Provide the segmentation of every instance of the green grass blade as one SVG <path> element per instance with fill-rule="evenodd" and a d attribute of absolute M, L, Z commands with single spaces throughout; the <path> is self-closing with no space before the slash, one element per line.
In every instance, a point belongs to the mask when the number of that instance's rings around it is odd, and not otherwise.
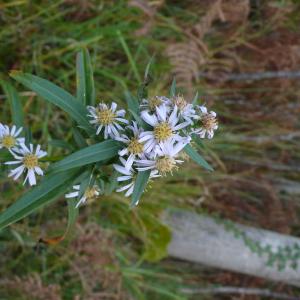
<path fill-rule="evenodd" d="M 77 74 L 77 99 L 83 103 L 85 105 L 90 105 L 94 106 L 95 104 L 95 92 L 93 72 L 90 57 L 88 50 L 84 48 L 77 55 L 76 61 L 77 71 L 76 76 Z"/>
<path fill-rule="evenodd" d="M 14 125 L 18 127 L 24 127 L 24 118 L 22 105 L 17 91 L 9 82 L 0 79 L 0 83 L 3 89 L 3 90 L 8 98 L 10 105 L 12 116 L 12 120 Z"/>
<path fill-rule="evenodd" d="M 147 82 L 148 77 L 152 77 L 150 75 L 150 69 L 154 59 L 154 54 L 150 59 L 146 67 L 144 75 L 144 80 L 146 80 Z"/>
<path fill-rule="evenodd" d="M 78 174 L 79 170 L 75 170 L 70 172 L 64 172 L 57 174 L 49 175 L 45 176 L 41 182 L 36 186 L 30 190 L 1 214 L 0 217 L 0 230 L 7 226 L 23 218 L 29 214 L 33 212 L 42 206 L 50 202 L 59 196 L 63 194 Z"/>
<path fill-rule="evenodd" d="M 141 84 L 142 82 L 142 80 L 137 68 L 136 62 L 135 61 L 125 40 L 123 36 L 119 30 L 118 29 L 117 33 L 119 40 L 127 56 L 129 62 L 131 66 L 133 72 L 138 83 Z"/>
<path fill-rule="evenodd" d="M 151 171 L 149 170 L 145 171 L 139 172 L 138 173 L 135 183 L 134 190 L 132 196 L 131 207 L 137 205 L 142 194 L 143 193 L 149 179 Z"/>
<path fill-rule="evenodd" d="M 112 140 L 108 140 L 103 142 L 89 146 L 78 151 L 68 156 L 62 160 L 52 165 L 49 170 L 53 172 L 59 172 L 75 168 L 97 162 L 103 161 L 112 158 L 118 154 L 118 151 L 122 148 L 121 143 Z"/>
<path fill-rule="evenodd" d="M 191 159 L 204 168 L 210 171 L 213 171 L 213 169 L 206 161 L 192 146 L 188 144 L 189 145 L 186 145 L 184 149 L 187 154 L 188 154 Z"/>
<path fill-rule="evenodd" d="M 93 127 L 89 123 L 87 117 L 87 111 L 85 106 L 74 98 L 71 94 L 54 84 L 40 77 L 19 71 L 12 71 L 10 74 L 11 77 L 33 91 L 49 102 L 59 107 L 66 112 L 82 127 L 89 133 L 93 133 L 94 131 Z"/>

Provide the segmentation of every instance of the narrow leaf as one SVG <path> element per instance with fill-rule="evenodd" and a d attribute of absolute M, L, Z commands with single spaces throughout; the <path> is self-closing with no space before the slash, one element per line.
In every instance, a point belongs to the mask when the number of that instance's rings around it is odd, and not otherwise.
<path fill-rule="evenodd" d="M 50 202 L 59 196 L 63 194 L 75 178 L 78 173 L 78 170 L 75 170 L 71 172 L 63 172 L 59 174 L 48 175 L 44 177 L 42 181 L 36 186 L 30 190 L 25 194 L 18 200 L 4 211 L 0 216 L 0 229 L 1 229 L 23 218 L 29 214 L 33 212 L 42 206 Z"/>
<path fill-rule="evenodd" d="M 9 82 L 2 80 L 1 79 L 0 83 L 2 86 L 3 90 L 8 98 L 12 115 L 12 120 L 14 125 L 18 127 L 24 127 L 24 118 L 22 105 L 17 91 Z"/>
<path fill-rule="evenodd" d="M 149 76 L 150 76 L 150 68 L 153 62 L 154 58 L 154 56 L 152 56 L 147 65 L 145 71 L 144 76 L 144 80 L 147 81 Z"/>
<path fill-rule="evenodd" d="M 93 127 L 89 123 L 86 115 L 88 113 L 85 106 L 74 98 L 71 94 L 54 84 L 49 81 L 34 75 L 29 74 L 18 71 L 11 71 L 10 76 L 28 88 L 34 91 L 43 98 L 49 102 L 59 107 L 66 112 L 82 127 L 89 133 L 93 133 L 94 131 Z"/>
<path fill-rule="evenodd" d="M 83 148 L 88 146 L 88 145 L 85 139 L 78 129 L 74 127 L 73 126 L 72 131 L 74 140 L 76 144 L 79 148 Z"/>
<path fill-rule="evenodd" d="M 170 91 L 170 95 L 171 97 L 175 97 L 176 95 L 176 80 L 174 76 L 171 86 Z"/>
<path fill-rule="evenodd" d="M 75 150 L 74 149 L 73 145 L 72 145 L 69 143 L 63 140 L 53 139 L 49 141 L 48 144 L 54 147 L 59 148 L 67 149 L 71 151 Z"/>
<path fill-rule="evenodd" d="M 149 170 L 145 171 L 139 172 L 138 173 L 135 183 L 134 190 L 132 196 L 131 207 L 137 205 L 142 194 L 143 193 L 149 179 L 151 171 Z"/>
<path fill-rule="evenodd" d="M 89 146 L 78 151 L 68 156 L 62 160 L 52 165 L 49 169 L 54 172 L 59 172 L 75 168 L 97 162 L 103 161 L 111 158 L 117 155 L 121 147 L 121 145 L 118 141 L 108 140 L 103 142 Z"/>
<path fill-rule="evenodd" d="M 77 55 L 76 61 L 77 71 L 76 75 L 77 81 L 77 99 L 83 103 L 85 105 L 95 105 L 95 92 L 93 72 L 90 57 L 88 50 L 84 48 Z"/>
<path fill-rule="evenodd" d="M 123 49 L 127 56 L 129 62 L 131 66 L 133 72 L 138 83 L 141 84 L 142 81 L 139 73 L 137 67 L 136 63 L 126 42 L 121 32 L 121 31 L 118 30 L 117 33 L 118 37 Z"/>
<path fill-rule="evenodd" d="M 192 146 L 188 144 L 189 145 L 186 145 L 184 149 L 185 151 L 190 157 L 193 160 L 198 164 L 204 168 L 210 171 L 213 171 L 213 169 L 206 161 Z"/>
<path fill-rule="evenodd" d="M 198 91 L 197 91 L 192 101 L 192 104 L 195 105 L 197 104 L 198 99 L 198 95 L 199 95 Z"/>
<path fill-rule="evenodd" d="M 126 91 L 124 92 L 126 93 L 124 93 L 128 108 L 130 110 L 137 114 L 138 114 L 139 110 L 139 104 L 137 100 L 130 92 Z"/>

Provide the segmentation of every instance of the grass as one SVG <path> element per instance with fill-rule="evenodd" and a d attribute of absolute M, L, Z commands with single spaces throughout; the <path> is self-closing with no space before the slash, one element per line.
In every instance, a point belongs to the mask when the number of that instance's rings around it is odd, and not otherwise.
<path fill-rule="evenodd" d="M 178 262 L 165 258 L 165 248 L 170 237 L 168 231 L 158 220 L 163 209 L 170 207 L 179 207 L 199 212 L 215 213 L 239 222 L 292 234 L 299 234 L 299 209 L 295 195 L 281 194 L 275 182 L 283 179 L 295 182 L 299 180 L 299 171 L 292 168 L 299 162 L 299 139 L 282 139 L 278 138 L 299 130 L 299 87 L 295 81 L 269 81 L 249 83 L 220 83 L 201 80 L 195 83 L 194 89 L 203 91 L 205 101 L 220 117 L 220 129 L 213 140 L 205 142 L 202 151 L 214 167 L 215 172 L 209 174 L 190 162 L 175 175 L 153 183 L 137 209 L 129 210 L 128 201 L 118 194 L 106 197 L 80 210 L 79 227 L 70 241 L 53 246 L 47 246 L 38 242 L 41 237 L 53 237 L 63 233 L 66 226 L 67 208 L 63 199 L 43 209 L 0 233 L 0 277 L 0 295 L 6 299 L 32 299 L 22 289 L 22 285 L 13 281 L 17 292 L 15 296 L 8 289 L 6 280 L 13 280 L 16 274 L 34 290 L 37 284 L 28 280 L 29 274 L 37 273 L 46 287 L 53 283 L 59 287 L 63 299 L 74 299 L 76 294 L 86 298 L 90 292 L 86 284 L 91 282 L 90 275 L 82 266 L 75 268 L 74 263 L 86 259 L 92 270 L 91 250 L 101 254 L 109 261 L 94 263 L 102 268 L 107 282 L 93 282 L 95 291 L 103 291 L 125 300 L 129 293 L 135 299 L 188 299 L 177 291 L 185 285 L 227 284 L 210 271 L 193 269 L 190 265 L 183 266 Z M 167 93 L 172 80 L 171 65 L 164 53 L 164 48 L 175 40 L 184 40 L 184 28 L 198 22 L 198 13 L 192 8 L 175 2 L 164 5 L 157 13 L 151 34 L 140 37 L 135 36 L 135 30 L 145 23 L 145 16 L 139 9 L 130 7 L 126 1 L 55 1 L 48 4 L 38 1 L 10 1 L 0 4 L 0 78 L 11 82 L 20 92 L 26 123 L 31 129 L 34 137 L 56 155 L 62 155 L 66 152 L 50 144 L 51 139 L 70 139 L 70 121 L 65 114 L 42 101 L 35 94 L 30 94 L 8 78 L 9 70 L 18 69 L 45 77 L 75 94 L 75 54 L 83 45 L 89 49 L 94 70 L 97 99 L 106 100 L 115 99 L 121 104 L 125 101 L 124 90 L 135 93 L 150 59 L 155 57 L 150 71 L 154 80 L 149 89 L 150 95 Z M 242 70 L 250 72 L 257 68 L 268 69 L 259 62 L 269 59 L 258 51 L 262 41 L 287 29 L 286 35 L 293 34 L 299 15 L 296 3 L 290 15 L 275 26 L 272 17 L 251 21 L 230 39 L 221 27 L 215 26 L 206 38 L 211 58 L 222 50 L 232 50 L 239 60 Z M 3 209 L 22 195 L 22 187 L 13 183 L 6 177 L 5 168 L 1 165 L 0 178 L 1 182 L 0 207 Z M 93 241 L 84 241 L 92 247 L 80 253 L 74 244 L 87 234 L 85 224 L 97 223 L 106 233 L 98 238 L 108 247 L 103 250 L 93 246 Z M 2 92 L 0 97 L 1 113 L 1 123 L 11 123 L 9 102 Z M 269 211 L 267 217 L 259 211 L 266 207 Z M 284 58 L 273 52 L 275 61 Z M 259 30 L 253 30 L 256 21 L 260 24 Z M 274 220 L 273 214 L 280 217 L 280 224 Z M 216 61 L 223 63 L 223 57 L 215 57 Z M 205 14 L 205 7 L 199 7 L 201 14 Z M 211 275 L 209 280 L 205 279 L 206 274 Z M 243 284 L 242 275 L 239 282 Z"/>

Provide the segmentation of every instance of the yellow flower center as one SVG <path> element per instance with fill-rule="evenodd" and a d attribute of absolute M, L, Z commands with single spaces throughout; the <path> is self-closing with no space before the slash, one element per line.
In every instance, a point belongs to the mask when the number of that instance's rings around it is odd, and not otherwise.
<path fill-rule="evenodd" d="M 156 107 L 162 104 L 162 102 L 159 98 L 159 97 L 156 96 L 151 98 L 148 101 L 148 105 L 151 111 L 155 111 Z"/>
<path fill-rule="evenodd" d="M 201 120 L 203 126 L 206 130 L 210 130 L 214 128 L 214 127 L 219 124 L 218 123 L 216 118 L 210 114 L 207 114 L 203 116 Z"/>
<path fill-rule="evenodd" d="M 28 154 L 24 156 L 23 161 L 24 166 L 28 169 L 32 169 L 37 166 L 38 166 L 38 157 L 36 155 L 32 154 Z"/>
<path fill-rule="evenodd" d="M 113 123 L 114 119 L 115 119 L 116 115 L 115 113 L 110 110 L 112 109 L 105 109 L 101 110 L 98 110 L 97 113 L 98 122 L 102 125 L 108 125 L 112 123 Z"/>
<path fill-rule="evenodd" d="M 156 161 L 156 167 L 159 172 L 163 175 L 166 175 L 166 173 L 172 172 L 173 169 L 177 169 L 176 162 L 174 158 L 167 156 L 160 158 Z"/>
<path fill-rule="evenodd" d="M 143 152 L 143 144 L 139 143 L 137 138 L 132 138 L 129 143 L 128 146 L 128 151 L 133 154 L 139 154 Z"/>
<path fill-rule="evenodd" d="M 13 136 L 9 135 L 5 136 L 4 136 L 2 140 L 2 144 L 4 147 L 9 149 L 10 148 L 16 145 L 16 140 Z"/>
<path fill-rule="evenodd" d="M 97 194 L 96 195 L 97 191 L 97 188 L 95 187 L 89 187 L 91 188 L 87 188 L 84 194 L 84 195 L 88 200 L 92 200 L 92 199 L 96 198 Z"/>
<path fill-rule="evenodd" d="M 175 105 L 181 110 L 182 110 L 186 107 L 188 103 L 187 102 L 184 98 L 183 96 L 179 95 L 174 97 L 173 96 L 172 100 Z"/>
<path fill-rule="evenodd" d="M 172 130 L 172 129 L 168 123 L 164 122 L 160 123 L 154 128 L 154 135 L 156 140 L 160 142 L 165 141 L 171 137 L 173 133 Z"/>

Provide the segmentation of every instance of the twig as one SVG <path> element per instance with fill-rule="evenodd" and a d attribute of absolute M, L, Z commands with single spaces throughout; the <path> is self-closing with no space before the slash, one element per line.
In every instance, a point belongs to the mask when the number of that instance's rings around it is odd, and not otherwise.
<path fill-rule="evenodd" d="M 267 289 L 247 288 L 233 287 L 227 286 L 229 287 L 220 287 L 198 288 L 183 288 L 180 290 L 182 293 L 191 295 L 196 294 L 232 294 L 251 295 L 255 295 L 259 296 L 270 297 L 273 299 L 294 300 L 299 300 L 300 298 L 299 297 L 295 297 L 280 293 L 276 293 L 271 291 Z"/>
<path fill-rule="evenodd" d="M 258 80 L 267 79 L 282 78 L 289 79 L 300 78 L 300 71 L 269 71 L 265 72 L 247 73 L 238 73 L 228 74 L 224 75 L 223 80 L 226 81 L 237 81 Z M 201 77 L 209 79 L 214 79 L 214 75 L 205 72 L 201 72 L 200 74 L 199 72 L 199 77 Z"/>

